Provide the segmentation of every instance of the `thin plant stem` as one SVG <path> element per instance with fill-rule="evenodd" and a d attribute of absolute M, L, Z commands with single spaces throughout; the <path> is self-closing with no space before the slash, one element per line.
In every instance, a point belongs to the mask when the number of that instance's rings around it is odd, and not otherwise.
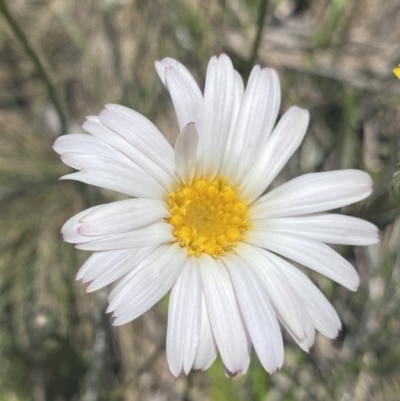
<path fill-rule="evenodd" d="M 257 57 L 263 31 L 265 24 L 265 20 L 269 3 L 269 0 L 260 0 L 259 9 L 258 11 L 257 30 L 256 36 L 254 41 L 251 54 L 249 59 L 248 59 L 246 71 L 247 76 L 249 76 L 251 68 L 255 64 Z"/>
<path fill-rule="evenodd" d="M 56 93 L 55 89 L 38 56 L 30 44 L 25 34 L 11 14 L 6 4 L 5 0 L 0 0 L 0 12 L 4 17 L 13 32 L 22 45 L 28 57 L 32 60 L 37 70 L 39 76 L 46 88 L 49 97 L 55 109 L 59 119 L 62 134 L 67 134 L 67 121 Z"/>

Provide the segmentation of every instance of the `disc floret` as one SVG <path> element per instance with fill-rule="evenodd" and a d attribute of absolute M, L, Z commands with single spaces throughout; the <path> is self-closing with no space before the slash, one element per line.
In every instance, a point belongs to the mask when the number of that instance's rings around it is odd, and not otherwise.
<path fill-rule="evenodd" d="M 199 256 L 203 252 L 215 257 L 223 255 L 230 250 L 241 240 L 245 239 L 244 233 L 252 226 L 248 216 L 246 202 L 239 197 L 237 191 L 231 187 L 225 178 L 219 177 L 213 181 L 197 177 L 194 181 L 180 187 L 177 191 L 169 194 L 169 206 L 171 215 L 167 220 L 173 227 L 173 234 L 182 247 L 186 247 L 189 255 Z"/>

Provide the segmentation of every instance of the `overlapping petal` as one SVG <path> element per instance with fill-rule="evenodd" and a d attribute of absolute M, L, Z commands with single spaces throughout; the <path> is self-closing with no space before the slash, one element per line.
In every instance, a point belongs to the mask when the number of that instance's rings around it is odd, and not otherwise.
<path fill-rule="evenodd" d="M 270 373 L 275 372 L 283 364 L 283 346 L 282 337 L 278 322 L 269 297 L 261 284 L 259 279 L 243 258 L 241 259 L 237 256 L 233 254 L 229 254 L 224 259 L 224 263 L 228 269 L 247 329 L 258 356 L 264 368 Z"/>
<path fill-rule="evenodd" d="M 208 255 L 202 254 L 199 259 L 203 291 L 214 337 L 219 351 L 226 367 L 233 375 L 242 371 L 248 364 L 249 357 L 248 352 L 248 339 L 234 291 L 229 275 L 225 267 Z"/>
<path fill-rule="evenodd" d="M 353 291 L 357 290 L 359 283 L 359 277 L 355 269 L 349 262 L 327 245 L 319 241 L 313 239 L 298 235 L 286 233 L 281 233 L 278 231 L 270 230 L 265 232 L 261 231 L 253 231 L 248 234 L 248 243 L 264 248 L 288 258 L 320 273 L 328 277 L 349 289 Z"/>
<path fill-rule="evenodd" d="M 166 349 L 169 365 L 172 372 L 175 376 L 179 376 L 182 370 L 187 375 L 192 368 L 196 357 L 200 335 L 202 291 L 200 273 L 196 258 L 189 258 L 183 268 L 182 271 L 172 289 L 169 302 L 168 317 L 167 344 Z"/>
<path fill-rule="evenodd" d="M 244 197 L 250 204 L 260 196 L 275 178 L 302 142 L 309 122 L 309 112 L 294 106 L 285 113 L 278 123 L 271 136 L 265 143 L 259 156 L 247 172 L 246 179 L 242 179 L 241 191 Z"/>
<path fill-rule="evenodd" d="M 120 325 L 128 322 L 136 318 L 144 313 L 163 297 L 171 288 L 176 281 L 187 259 L 187 253 L 176 243 L 172 245 L 163 245 L 154 250 L 150 255 L 143 260 L 114 287 L 109 296 L 110 303 L 107 311 L 112 312 L 115 319 L 113 325 Z"/>

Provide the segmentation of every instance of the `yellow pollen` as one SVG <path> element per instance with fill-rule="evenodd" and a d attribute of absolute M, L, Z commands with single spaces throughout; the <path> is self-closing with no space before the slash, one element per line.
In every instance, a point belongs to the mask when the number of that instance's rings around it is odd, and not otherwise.
<path fill-rule="evenodd" d="M 169 194 L 169 202 L 170 216 L 166 220 L 173 226 L 173 234 L 181 246 L 187 248 L 188 254 L 198 256 L 203 252 L 215 257 L 223 255 L 237 245 L 240 240 L 245 238 L 244 233 L 252 227 L 248 216 L 246 202 L 239 198 L 235 188 L 231 188 L 224 178 L 220 177 L 213 182 L 198 178 L 184 186 L 180 187 L 176 192 Z"/>

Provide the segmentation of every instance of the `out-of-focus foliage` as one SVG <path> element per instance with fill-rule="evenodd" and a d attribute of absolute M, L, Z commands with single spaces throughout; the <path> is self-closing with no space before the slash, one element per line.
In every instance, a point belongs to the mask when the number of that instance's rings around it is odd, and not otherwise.
<path fill-rule="evenodd" d="M 400 252 L 399 185 L 400 82 L 391 71 L 400 61 L 400 5 L 396 0 L 270 0 L 259 47 L 257 62 L 277 69 L 282 81 L 282 112 L 294 103 L 310 110 L 311 123 L 304 143 L 277 180 L 283 181 L 305 172 L 361 167 L 374 177 L 375 191 L 369 201 L 343 211 L 372 220 L 382 230 L 382 244 L 367 248 L 338 247 L 339 252 L 354 264 L 362 277 L 359 291 L 354 294 L 315 274 L 309 273 L 338 310 L 344 326 L 339 338 L 333 341 L 318 335 L 310 354 L 303 353 L 285 333 L 285 361 L 282 370 L 270 377 L 254 357 L 247 376 L 226 380 L 219 360 L 206 372 L 193 372 L 187 377 L 173 378 L 167 367 L 165 354 L 166 308 L 164 302 L 130 324 L 114 329 L 105 313 L 107 290 L 88 295 L 73 276 L 88 255 L 61 241 L 60 228 L 69 217 L 88 206 L 118 199 L 116 194 L 74 182 L 58 182 L 58 177 L 69 171 L 50 148 L 61 130 L 59 117 L 41 75 L 20 40 L 2 15 L 0 26 L 0 401 L 90 400 L 230 400 L 308 400 L 398 400 L 400 396 Z M 209 56 L 223 52 L 230 54 L 236 68 L 246 76 L 258 27 L 260 0 L 197 1 L 193 0 L 0 0 L 8 9 L 39 58 L 60 103 L 70 132 L 77 132 L 86 115 L 97 114 L 105 103 L 120 103 L 132 107 L 154 121 L 172 143 L 178 132 L 171 103 L 153 68 L 154 60 L 169 56 L 179 59 L 192 71 L 202 86 Z"/>

